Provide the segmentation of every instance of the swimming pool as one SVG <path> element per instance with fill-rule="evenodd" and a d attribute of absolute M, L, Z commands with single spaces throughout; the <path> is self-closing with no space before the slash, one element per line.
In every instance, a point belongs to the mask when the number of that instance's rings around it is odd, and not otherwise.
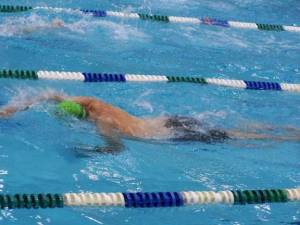
<path fill-rule="evenodd" d="M 124 140 L 126 148 L 122 153 L 115 155 L 96 155 L 92 157 L 80 157 L 74 149 L 79 146 L 89 147 L 103 144 L 103 140 L 97 135 L 94 127 L 84 122 L 74 123 L 57 119 L 52 113 L 53 106 L 44 104 L 19 113 L 8 120 L 0 119 L 0 189 L 2 193 L 59 193 L 89 191 L 95 192 L 208 190 L 274 188 L 298 187 L 300 183 L 299 142 L 253 141 L 249 142 L 233 141 L 214 144 L 192 143 L 159 143 Z M 172 24 L 114 18 L 96 18 L 75 14 L 41 10 L 16 14 L 0 14 L 0 67 L 4 69 L 18 69 L 153 74 L 183 75 L 296 83 L 300 83 L 299 52 L 300 48 L 299 33 L 230 29 L 219 27 L 179 24 Z M 280 126 L 292 125 L 300 128 L 298 93 L 243 90 L 183 83 L 85 83 L 72 81 L 16 80 L 2 79 L 1 105 L 5 104 L 12 98 L 23 99 L 46 89 L 61 90 L 70 95 L 84 95 L 98 97 L 137 116 L 152 117 L 164 114 L 193 116 L 223 128 L 245 127 L 253 123 L 262 123 Z M 76 208 L 35 210 L 2 210 L 0 220 L 4 224 L 181 224 L 299 224 L 299 203 L 237 206 L 213 205 L 176 208 L 141 209 L 107 208 Z M 142 1 L 58 1 L 4 1 L 0 4 L 7 4 L 112 10 L 117 11 L 131 11 L 167 15 L 200 17 L 207 16 L 231 20 L 280 24 L 299 24 L 299 3 L 295 1 L 249 1 L 245 0 L 211 1 L 178 0 Z M 67 29 L 43 29 L 56 17 L 65 21 Z M 34 33 L 24 32 L 24 28 L 38 28 Z"/>

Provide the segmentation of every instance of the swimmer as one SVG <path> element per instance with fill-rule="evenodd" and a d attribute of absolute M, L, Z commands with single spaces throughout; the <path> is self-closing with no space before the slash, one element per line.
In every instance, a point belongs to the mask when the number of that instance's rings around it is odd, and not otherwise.
<path fill-rule="evenodd" d="M 65 25 L 63 20 L 56 18 L 52 20 L 51 25 L 52 28 L 63 28 Z"/>
<path fill-rule="evenodd" d="M 116 153 L 123 149 L 123 145 L 121 139 L 122 137 L 144 139 L 166 139 L 174 141 L 188 141 L 186 142 L 196 141 L 206 143 L 213 143 L 224 142 L 230 139 L 257 140 L 261 140 L 300 141 L 300 137 L 299 133 L 291 136 L 275 136 L 253 132 L 246 132 L 230 130 L 226 131 L 221 129 L 209 128 L 200 121 L 191 117 L 174 116 L 168 117 L 161 117 L 149 119 L 139 118 L 128 113 L 117 107 L 111 105 L 99 99 L 92 97 L 77 96 L 73 97 L 54 92 L 50 93 L 45 92 L 36 97 L 22 102 L 22 104 L 4 106 L 0 111 L 0 117 L 9 117 L 19 111 L 26 110 L 33 105 L 43 102 L 54 102 L 56 105 L 57 113 L 64 115 L 76 117 L 77 119 L 90 121 L 95 124 L 98 129 L 100 134 L 104 137 L 107 145 L 96 150 L 102 152 Z"/>
<path fill-rule="evenodd" d="M 31 24 L 31 25 L 24 28 L 23 29 L 23 33 L 28 34 L 32 33 L 36 31 L 50 29 L 57 29 L 64 28 L 65 26 L 64 21 L 60 19 L 56 18 L 49 23 L 51 24 L 41 25 L 35 25 Z"/>

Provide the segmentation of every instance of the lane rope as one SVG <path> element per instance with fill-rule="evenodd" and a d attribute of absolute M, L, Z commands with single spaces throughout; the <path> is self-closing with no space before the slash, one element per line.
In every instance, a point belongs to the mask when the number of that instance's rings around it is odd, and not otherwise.
<path fill-rule="evenodd" d="M 223 27 L 228 28 L 228 27 L 244 29 L 253 29 L 267 31 L 277 31 L 300 32 L 300 26 L 292 25 L 266 24 L 262 23 L 258 23 L 235 21 L 223 20 L 214 18 L 206 17 L 201 18 L 193 17 L 165 16 L 167 15 L 156 15 L 140 13 L 124 12 L 110 11 L 100 10 L 78 9 L 67 8 L 49 7 L 35 6 L 37 7 L 26 6 L 0 5 L 0 12 L 5 13 L 17 13 L 24 12 L 32 10 L 42 10 L 62 12 L 76 12 L 90 15 L 96 17 L 116 17 L 132 19 L 139 19 L 143 20 L 163 22 L 168 23 L 193 24 L 200 25 L 209 25 Z"/>
<path fill-rule="evenodd" d="M 48 208 L 79 207 L 93 206 L 102 207 L 124 207 L 129 208 L 176 207 L 192 205 L 215 204 L 244 205 L 249 204 L 282 203 L 294 201 L 300 201 L 300 188 L 296 188 L 294 189 L 277 189 L 255 190 L 247 190 L 221 191 L 217 192 L 209 191 L 194 191 L 172 192 L 135 192 L 113 193 L 76 193 L 54 194 L 17 194 L 13 195 L 5 194 L 0 194 L 0 208 L 18 209 L 25 208 L 29 209 Z"/>
<path fill-rule="evenodd" d="M 0 78 L 25 79 L 38 80 L 36 79 L 45 80 L 68 80 L 72 81 L 93 82 L 157 82 L 180 83 L 195 83 L 205 85 L 212 85 L 236 88 L 256 90 L 270 90 L 279 91 L 300 92 L 300 84 L 287 83 L 283 83 L 260 81 L 254 81 L 240 80 L 230 79 L 210 78 L 206 78 L 195 76 L 178 76 L 156 75 L 127 74 L 100 73 L 78 72 L 49 71 L 40 71 L 18 70 L 0 70 Z"/>

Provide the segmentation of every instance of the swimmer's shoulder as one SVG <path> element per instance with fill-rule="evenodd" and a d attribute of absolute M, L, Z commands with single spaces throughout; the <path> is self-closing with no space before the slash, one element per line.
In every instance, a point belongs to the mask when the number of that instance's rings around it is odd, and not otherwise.
<path fill-rule="evenodd" d="M 79 104 L 86 108 L 88 110 L 94 110 L 104 108 L 108 105 L 101 100 L 94 97 L 78 96 L 75 97 L 71 97 L 70 100 L 74 101 Z"/>
<path fill-rule="evenodd" d="M 85 105 L 95 102 L 100 100 L 97 100 L 97 99 L 93 97 L 80 96 L 76 96 L 74 97 L 70 97 L 69 100 L 71 100 L 77 103 L 83 105 Z"/>

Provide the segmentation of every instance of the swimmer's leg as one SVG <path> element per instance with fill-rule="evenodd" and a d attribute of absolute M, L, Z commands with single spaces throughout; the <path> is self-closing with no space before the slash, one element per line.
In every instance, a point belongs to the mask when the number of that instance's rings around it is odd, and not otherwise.
<path fill-rule="evenodd" d="M 268 132 L 277 131 L 284 131 L 288 133 L 290 135 L 299 135 L 300 137 L 300 128 L 294 127 L 296 126 L 288 125 L 283 126 L 281 125 L 274 125 L 262 123 L 255 122 L 246 120 L 242 120 L 241 124 L 240 125 L 243 129 L 244 130 L 250 131 L 254 133 L 255 133 L 258 131 L 270 131 Z"/>
<path fill-rule="evenodd" d="M 241 131 L 233 130 L 235 131 L 227 131 L 227 132 L 231 138 L 235 139 L 246 140 L 264 140 L 283 141 L 300 141 L 300 135 L 288 135 L 284 136 L 283 134 L 282 136 L 267 134 L 262 134 L 253 132 L 249 132 Z"/>

